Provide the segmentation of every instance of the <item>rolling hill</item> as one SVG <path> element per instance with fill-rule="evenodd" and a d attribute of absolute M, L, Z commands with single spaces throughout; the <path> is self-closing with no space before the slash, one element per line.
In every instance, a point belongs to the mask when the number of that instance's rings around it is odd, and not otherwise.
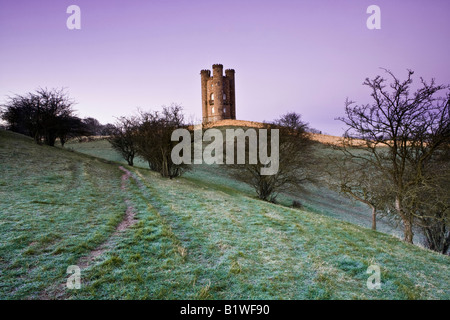
<path fill-rule="evenodd" d="M 67 150 L 36 145 L 26 137 L 0 129 L 0 299 L 450 299 L 450 258 L 403 242 L 391 235 L 373 231 L 360 225 L 329 216 L 334 207 L 325 205 L 322 214 L 318 204 L 325 199 L 311 193 L 311 202 L 305 197 L 305 210 L 287 208 L 288 196 L 280 200 L 280 204 L 267 203 L 254 198 L 250 189 L 212 167 L 202 167 L 179 179 L 167 180 L 141 166 L 128 167 L 108 148 L 106 141 L 69 144 Z M 81 290 L 66 289 L 67 269 L 71 264 L 81 267 Z M 379 265 L 381 272 L 381 289 L 369 290 L 366 285 L 369 265 Z M 337 207 L 344 212 L 345 202 Z"/>

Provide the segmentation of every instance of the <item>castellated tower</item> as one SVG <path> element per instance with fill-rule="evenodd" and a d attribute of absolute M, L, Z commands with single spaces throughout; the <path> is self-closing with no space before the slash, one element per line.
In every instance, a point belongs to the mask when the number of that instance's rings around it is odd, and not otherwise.
<path fill-rule="evenodd" d="M 210 70 L 201 70 L 202 105 L 202 109 L 203 123 L 219 121 L 225 119 L 236 119 L 235 110 L 235 71 L 232 69 L 225 70 L 225 77 L 223 74 L 223 65 L 219 64 L 214 64 L 212 67 L 213 71 L 212 78 Z"/>

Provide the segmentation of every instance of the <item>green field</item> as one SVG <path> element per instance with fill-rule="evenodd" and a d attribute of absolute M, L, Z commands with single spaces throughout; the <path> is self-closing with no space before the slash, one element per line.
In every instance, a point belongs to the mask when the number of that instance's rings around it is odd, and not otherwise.
<path fill-rule="evenodd" d="M 286 206 L 294 199 L 285 194 L 278 205 L 257 200 L 251 189 L 227 176 L 219 167 L 201 167 L 178 179 L 168 180 L 146 169 L 144 163 L 138 162 L 136 168 L 126 166 L 104 141 L 68 144 L 66 150 L 37 145 L 27 137 L 0 130 L 0 290 L 0 299 L 450 299 L 450 258 L 403 242 L 393 236 L 363 227 L 366 216 L 364 212 L 357 216 L 358 206 L 349 206 L 355 221 L 332 211 L 333 206 L 343 212 L 347 202 L 336 196 L 329 201 L 342 201 L 338 204 L 327 204 L 326 195 L 318 195 L 313 189 L 301 195 L 306 210 L 292 209 Z M 82 265 L 81 290 L 70 290 L 65 287 L 67 277 L 66 270 L 69 265 Z M 378 290 L 369 290 L 366 285 L 368 265 L 380 265 L 382 287 Z M 134 215 L 134 222 L 119 232 L 117 228 L 131 210 Z M 120 166 L 131 174 L 126 175 Z"/>

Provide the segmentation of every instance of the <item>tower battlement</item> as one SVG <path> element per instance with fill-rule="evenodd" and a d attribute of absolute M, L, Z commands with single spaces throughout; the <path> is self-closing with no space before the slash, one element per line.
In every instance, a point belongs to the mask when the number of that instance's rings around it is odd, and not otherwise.
<path fill-rule="evenodd" d="M 212 67 L 212 78 L 211 75 L 211 71 L 204 69 L 200 71 L 201 77 L 202 105 L 202 115 L 203 123 L 208 123 L 228 119 L 236 119 L 235 110 L 235 69 L 225 69 L 225 77 L 223 74 L 223 64 L 214 64 Z"/>

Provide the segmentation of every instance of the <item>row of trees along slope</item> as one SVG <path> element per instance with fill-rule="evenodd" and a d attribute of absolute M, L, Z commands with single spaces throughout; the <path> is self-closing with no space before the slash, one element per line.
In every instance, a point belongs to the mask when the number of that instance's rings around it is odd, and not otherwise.
<path fill-rule="evenodd" d="M 69 96 L 64 89 L 55 89 L 39 88 L 38 90 L 22 95 L 16 95 L 8 98 L 6 103 L 2 105 L 1 117 L 7 124 L 9 130 L 30 136 L 39 144 L 43 143 L 50 146 L 54 146 L 57 138 L 59 137 L 62 147 L 69 138 L 94 135 L 107 134 L 106 129 L 111 128 L 111 125 L 103 126 L 94 118 L 81 119 L 75 115 L 73 107 L 75 103 Z"/>
<path fill-rule="evenodd" d="M 279 193 L 298 186 L 303 182 L 312 178 L 307 168 L 313 161 L 309 153 L 311 144 L 307 130 L 307 124 L 302 121 L 299 114 L 291 112 L 270 123 L 265 123 L 262 128 L 267 130 L 267 139 L 271 140 L 271 129 L 279 130 L 279 167 L 277 173 L 273 175 L 261 175 L 261 168 L 266 167 L 271 164 L 263 163 L 258 159 L 256 163 L 249 163 L 249 152 L 253 147 L 258 155 L 259 153 L 257 135 L 254 131 L 236 128 L 235 133 L 234 148 L 245 147 L 245 162 L 239 165 L 237 159 L 234 160 L 235 165 L 227 165 L 234 177 L 252 186 L 260 199 L 273 202 Z M 179 141 L 172 141 L 172 134 L 175 129 L 189 129 L 192 137 L 193 133 L 193 126 L 185 123 L 181 107 L 174 104 L 168 107 L 163 107 L 162 111 L 142 112 L 137 116 L 119 118 L 113 131 L 108 139 L 114 149 L 119 152 L 129 165 L 133 165 L 135 156 L 138 155 L 148 162 L 150 169 L 160 172 L 162 176 L 171 178 L 179 176 L 185 171 L 190 169 L 189 165 L 183 164 L 174 164 L 171 158 L 171 153 L 173 148 Z M 226 152 L 228 146 L 224 145 L 221 151 L 215 149 L 214 152 Z M 268 156 L 272 152 L 268 143 Z M 226 154 L 223 154 L 222 159 L 226 159 Z M 234 152 L 234 156 L 237 157 L 238 152 Z M 193 161 L 193 151 L 191 155 Z"/>

